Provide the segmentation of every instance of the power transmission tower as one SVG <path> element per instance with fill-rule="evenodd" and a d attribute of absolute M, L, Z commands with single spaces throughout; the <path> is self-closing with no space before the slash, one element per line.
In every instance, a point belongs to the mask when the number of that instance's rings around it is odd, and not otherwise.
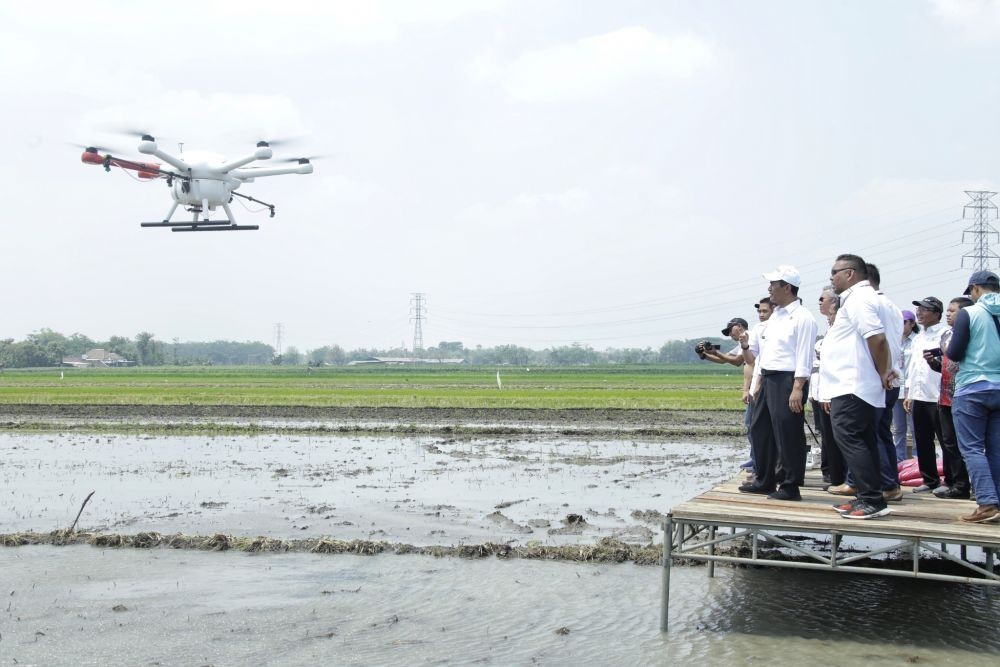
<path fill-rule="evenodd" d="M 424 349 L 422 326 L 423 320 L 423 307 L 425 304 L 425 293 L 411 293 L 411 319 L 414 323 L 413 346 L 414 352 Z"/>
<path fill-rule="evenodd" d="M 1000 242 L 1000 236 L 989 220 L 998 218 L 998 207 L 990 200 L 998 193 L 986 191 L 965 191 L 972 201 L 963 208 L 963 219 L 971 209 L 973 220 L 973 224 L 963 231 L 963 243 L 967 243 L 967 235 L 972 235 L 972 251 L 962 256 L 962 266 L 966 267 L 966 260 L 970 260 L 973 269 L 977 271 L 990 269 L 995 263 L 1000 265 L 1000 256 L 990 249 L 990 238 Z"/>
<path fill-rule="evenodd" d="M 279 322 L 274 325 L 275 353 L 275 357 L 281 357 L 282 353 L 282 342 L 283 324 Z"/>

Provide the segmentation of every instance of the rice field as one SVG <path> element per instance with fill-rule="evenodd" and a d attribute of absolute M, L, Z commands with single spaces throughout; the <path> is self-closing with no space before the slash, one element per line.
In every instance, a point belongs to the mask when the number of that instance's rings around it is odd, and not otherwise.
<path fill-rule="evenodd" d="M 152 367 L 117 369 L 46 369 L 4 370 L 0 376 L 0 404 L 71 405 L 211 405 L 344 407 L 454 408 L 716 410 L 740 409 L 739 391 L 742 378 L 740 370 L 698 366 L 654 366 L 563 368 L 499 368 L 500 382 L 498 386 L 496 367 L 315 367 L 258 367 Z"/>

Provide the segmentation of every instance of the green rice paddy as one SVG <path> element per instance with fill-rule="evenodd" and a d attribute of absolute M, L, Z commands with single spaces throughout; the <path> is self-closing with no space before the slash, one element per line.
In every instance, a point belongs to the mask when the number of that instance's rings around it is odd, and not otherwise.
<path fill-rule="evenodd" d="M 46 369 L 4 370 L 0 376 L 0 404 L 107 405 L 192 405 L 449 408 L 714 410 L 741 409 L 740 394 L 742 375 L 738 369 L 698 366 L 597 367 L 577 368 L 499 368 L 503 388 L 497 387 L 497 367 L 378 367 L 315 368 L 295 367 L 154 367 L 115 369 Z"/>

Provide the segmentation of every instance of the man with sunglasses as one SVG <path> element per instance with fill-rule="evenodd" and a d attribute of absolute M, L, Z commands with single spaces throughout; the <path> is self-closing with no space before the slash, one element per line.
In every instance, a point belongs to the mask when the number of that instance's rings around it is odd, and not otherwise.
<path fill-rule="evenodd" d="M 891 388 L 895 377 L 878 295 L 868 281 L 867 265 L 862 258 L 852 254 L 842 254 L 837 257 L 831 269 L 831 281 L 840 303 L 835 321 L 824 339 L 820 372 L 820 390 L 825 409 L 829 409 L 836 443 L 840 449 L 857 491 L 854 501 L 833 506 L 847 519 L 872 519 L 890 514 L 883 493 L 877 437 L 878 411 L 885 408 L 886 391 Z"/>

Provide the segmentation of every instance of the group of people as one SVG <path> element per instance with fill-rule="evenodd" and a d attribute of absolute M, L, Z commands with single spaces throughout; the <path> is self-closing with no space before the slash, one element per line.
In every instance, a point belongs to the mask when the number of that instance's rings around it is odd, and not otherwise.
<path fill-rule="evenodd" d="M 870 519 L 890 515 L 889 503 L 903 500 L 898 463 L 908 457 L 906 432 L 912 433 L 922 483 L 911 491 L 955 499 L 976 497 L 977 509 L 959 519 L 973 523 L 1000 522 L 1000 278 L 991 271 L 976 271 L 969 279 L 963 295 L 945 304 L 934 295 L 912 302 L 915 311 L 901 310 L 881 291 L 878 267 L 853 254 L 838 255 L 831 268 L 830 283 L 820 291 L 819 310 L 829 323 L 825 335 L 819 338 L 817 318 L 801 304 L 801 274 L 790 264 L 764 274 L 769 294 L 755 305 L 760 321 L 752 327 L 742 318 L 732 318 L 721 332 L 739 344 L 729 353 L 699 345 L 702 359 L 744 367 L 743 398 L 752 457 L 743 465 L 751 474 L 739 491 L 785 501 L 800 501 L 808 455 L 804 406 L 811 402 L 817 431 L 821 432 L 821 465 L 827 492 L 851 498 L 833 506 L 846 519 Z M 942 450 L 943 480 L 938 470 L 935 440 Z"/>

